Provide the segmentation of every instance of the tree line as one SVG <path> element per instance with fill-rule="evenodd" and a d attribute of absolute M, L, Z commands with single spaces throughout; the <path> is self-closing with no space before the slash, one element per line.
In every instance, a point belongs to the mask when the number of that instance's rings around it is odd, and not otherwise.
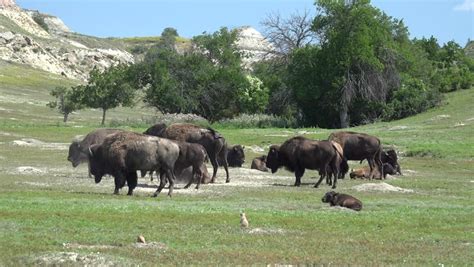
<path fill-rule="evenodd" d="M 191 46 L 179 52 L 175 41 L 179 34 L 176 29 L 168 28 L 164 30 L 158 43 L 147 51 L 143 61 L 129 66 L 121 65 L 113 66 L 103 71 L 92 70 L 87 84 L 68 88 L 57 88 L 51 92 L 57 99 L 48 105 L 58 109 L 64 116 L 64 122 L 72 111 L 86 107 L 103 109 L 102 125 L 108 110 L 120 106 L 131 106 L 141 101 L 163 113 L 195 113 L 213 122 L 243 114 L 266 113 L 297 121 L 298 125 L 336 128 L 357 125 L 375 121 L 399 119 L 419 113 L 439 104 L 442 98 L 441 93 L 470 88 L 474 82 L 474 60 L 466 56 L 462 47 L 453 41 L 440 46 L 435 38 L 410 39 L 408 30 L 403 21 L 391 17 L 371 5 L 369 0 L 318 0 L 315 4 L 317 15 L 313 16 L 307 11 L 283 19 L 279 14 L 269 14 L 262 24 L 266 29 L 265 35 L 274 47 L 264 59 L 247 68 L 241 63 L 248 55 L 240 51 L 236 45 L 239 31 L 222 28 L 218 32 L 202 34 L 191 39 Z"/>

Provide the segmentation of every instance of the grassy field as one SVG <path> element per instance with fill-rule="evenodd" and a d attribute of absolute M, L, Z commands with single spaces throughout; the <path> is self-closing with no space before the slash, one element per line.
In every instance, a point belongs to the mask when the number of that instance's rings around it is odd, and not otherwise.
<path fill-rule="evenodd" d="M 0 82 L 0 266 L 48 264 L 65 265 L 238 265 L 296 264 L 341 265 L 473 265 L 474 256 L 474 88 L 446 95 L 446 105 L 417 116 L 389 123 L 378 123 L 351 129 L 379 136 L 385 145 L 394 147 L 402 153 L 401 165 L 405 175 L 382 181 L 352 180 L 347 178 L 339 182 L 337 191 L 351 194 L 362 200 L 364 207 L 360 213 L 331 207 L 321 202 L 321 196 L 330 189 L 326 184 L 315 190 L 315 172 L 307 172 L 303 178 L 303 187 L 293 188 L 294 175 L 282 170 L 273 175 L 249 170 L 250 161 L 256 155 L 265 153 L 270 144 L 280 143 L 292 136 L 301 134 L 318 139 L 326 138 L 332 130 L 314 128 L 306 129 L 218 129 L 231 144 L 245 144 L 247 160 L 244 168 L 231 168 L 231 183 L 225 185 L 223 171 L 219 171 L 216 185 L 203 185 L 199 191 L 178 187 L 172 199 L 166 197 L 167 189 L 157 198 L 149 198 L 156 186 L 147 179 L 140 179 L 135 196 L 112 195 L 113 181 L 109 177 L 97 185 L 87 175 L 87 168 L 83 165 L 74 170 L 66 160 L 68 145 L 74 137 L 97 128 L 100 121 L 100 111 L 83 111 L 72 116 L 67 126 L 61 123 L 61 116 L 45 106 L 50 99 L 48 91 L 56 85 L 72 83 L 59 77 L 1 62 Z M 154 115 L 152 110 L 137 108 L 112 110 L 108 121 L 118 120 L 139 126 L 126 128 L 141 132 L 145 126 L 140 123 Z M 383 182 L 413 192 L 358 191 L 357 186 Z M 245 211 L 250 223 L 249 229 L 240 229 L 239 211 Z M 149 245 L 139 246 L 134 242 L 141 233 Z M 24 145 L 20 142 L 28 139 L 38 140 Z M 351 167 L 358 167 L 359 163 L 353 162 Z"/>

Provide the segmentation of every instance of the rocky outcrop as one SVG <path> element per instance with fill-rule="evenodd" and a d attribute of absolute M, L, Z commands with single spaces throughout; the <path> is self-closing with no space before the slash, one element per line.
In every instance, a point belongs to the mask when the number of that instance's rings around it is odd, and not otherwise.
<path fill-rule="evenodd" d="M 89 37 L 85 37 L 78 34 L 74 35 L 71 31 L 59 18 L 48 15 L 42 14 L 37 11 L 23 10 L 17 7 L 13 1 L 0 0 L 2 5 L 0 5 L 0 14 L 9 19 L 19 27 L 13 30 L 6 25 L 0 25 L 0 59 L 3 60 L 27 65 L 53 73 L 65 76 L 72 79 L 86 80 L 90 71 L 94 68 L 104 69 L 120 63 L 129 64 L 134 62 L 133 56 L 129 53 L 123 50 L 111 48 L 111 46 L 106 46 L 102 47 L 94 43 L 94 47 L 90 47 L 86 44 L 81 42 L 81 40 L 93 40 L 100 44 L 100 38 Z M 41 16 L 47 25 L 48 32 L 38 25 L 33 18 L 35 16 Z M 69 36 L 76 36 L 76 40 L 72 40 Z"/>
<path fill-rule="evenodd" d="M 69 28 L 60 18 L 53 16 L 45 14 L 40 13 L 39 11 L 33 10 L 25 10 L 25 11 L 32 19 L 35 15 L 37 16 L 41 16 L 48 27 L 49 31 L 49 32 L 58 33 L 68 33 L 72 32 Z"/>
<path fill-rule="evenodd" d="M 16 4 L 14 0 L 0 0 L 0 8 L 5 8 L 16 7 Z"/>
<path fill-rule="evenodd" d="M 271 52 L 274 51 L 274 46 L 266 40 L 262 34 L 255 29 L 248 26 L 237 28 L 238 32 L 238 38 L 236 44 L 240 51 L 244 53 L 243 63 L 246 67 L 250 67 L 254 63 L 262 60 L 266 58 L 271 56 Z"/>

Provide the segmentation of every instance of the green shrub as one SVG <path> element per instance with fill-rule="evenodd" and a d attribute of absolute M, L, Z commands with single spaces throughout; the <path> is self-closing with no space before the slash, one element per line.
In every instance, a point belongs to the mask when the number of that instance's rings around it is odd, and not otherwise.
<path fill-rule="evenodd" d="M 34 15 L 32 17 L 33 20 L 42 28 L 46 31 L 49 32 L 49 27 L 46 23 L 44 19 L 44 16 L 39 13 L 34 13 Z"/>
<path fill-rule="evenodd" d="M 410 78 L 402 84 L 401 88 L 396 91 L 392 97 L 391 101 L 388 103 L 383 116 L 387 120 L 399 119 L 423 112 L 432 107 L 436 106 L 440 103 L 442 96 L 438 90 L 432 88 L 428 88 L 424 82 L 418 79 Z"/>

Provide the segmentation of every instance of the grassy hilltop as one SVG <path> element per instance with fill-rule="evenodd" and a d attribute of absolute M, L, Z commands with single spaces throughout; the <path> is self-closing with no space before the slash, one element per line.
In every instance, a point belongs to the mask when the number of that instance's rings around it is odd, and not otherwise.
<path fill-rule="evenodd" d="M 360 213 L 329 207 L 321 202 L 321 196 L 330 189 L 326 184 L 314 189 L 316 171 L 306 171 L 301 188 L 293 188 L 294 174 L 281 170 L 274 175 L 248 170 L 251 160 L 271 144 L 279 143 L 299 133 L 318 139 L 326 138 L 332 130 L 315 128 L 301 129 L 218 129 L 231 144 L 239 143 L 246 146 L 246 168 L 230 169 L 231 183 L 225 185 L 223 171 L 219 169 L 216 185 L 203 185 L 199 191 L 178 187 L 172 199 L 166 197 L 166 188 L 158 198 L 149 198 L 155 188 L 148 178 L 139 179 L 139 187 L 133 197 L 112 195 L 113 180 L 105 177 L 98 186 L 89 178 L 84 164 L 74 170 L 66 159 L 68 146 L 74 136 L 87 133 L 100 125 L 100 111 L 86 110 L 72 115 L 67 126 L 61 123 L 61 116 L 45 106 L 51 99 L 48 91 L 58 85 L 71 85 L 72 82 L 51 74 L 1 61 L 0 73 L 0 265 L 58 264 L 62 259 L 67 264 L 141 265 L 292 264 L 380 265 L 468 265 L 474 262 L 473 244 L 474 240 L 474 88 L 447 94 L 445 105 L 416 116 L 388 123 L 382 122 L 350 129 L 379 136 L 385 145 L 394 147 L 402 153 L 401 166 L 405 175 L 382 181 L 352 180 L 348 178 L 339 182 L 336 191 L 351 194 L 362 200 L 364 207 Z M 108 119 L 126 125 L 128 129 L 140 132 L 145 129 L 145 121 L 154 116 L 154 110 L 137 107 L 133 109 L 110 110 Z M 409 192 L 359 191 L 354 187 L 383 182 Z M 240 230 L 238 213 L 244 210 L 250 223 L 250 229 Z M 134 241 L 139 233 L 146 238 L 148 245 L 137 246 Z M 359 167 L 358 163 L 352 162 L 350 167 Z"/>

